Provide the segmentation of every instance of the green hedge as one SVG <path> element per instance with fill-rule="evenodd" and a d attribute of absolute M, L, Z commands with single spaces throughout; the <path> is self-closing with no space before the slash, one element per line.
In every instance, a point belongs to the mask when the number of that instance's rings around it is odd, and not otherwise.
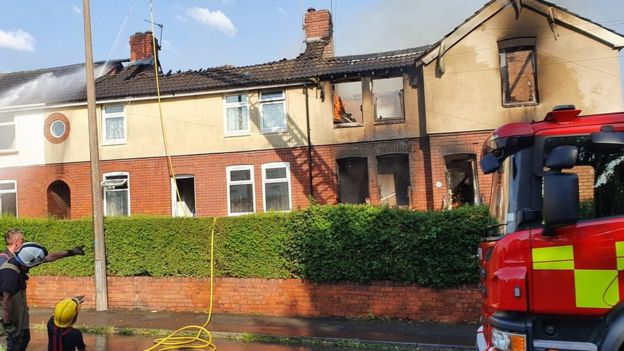
<path fill-rule="evenodd" d="M 210 237 L 214 221 L 215 241 L 215 275 L 231 277 L 290 278 L 297 277 L 318 282 L 387 280 L 403 282 L 415 282 L 423 286 L 444 287 L 476 282 L 478 269 L 475 256 L 482 229 L 488 222 L 486 209 L 479 207 L 464 207 L 450 211 L 436 212 L 425 212 L 358 205 L 325 206 L 314 205 L 305 209 L 288 213 L 268 213 L 236 217 L 219 218 L 215 221 L 211 218 L 129 217 L 105 218 L 105 230 L 108 274 L 112 276 L 176 276 L 209 277 Z M 35 275 L 93 276 L 94 272 L 93 263 L 93 236 L 90 220 L 17 219 L 3 216 L 0 220 L 0 234 L 12 227 L 23 228 L 27 240 L 42 243 L 51 251 L 59 251 L 86 244 L 86 256 L 74 257 L 38 267 L 31 271 Z"/>

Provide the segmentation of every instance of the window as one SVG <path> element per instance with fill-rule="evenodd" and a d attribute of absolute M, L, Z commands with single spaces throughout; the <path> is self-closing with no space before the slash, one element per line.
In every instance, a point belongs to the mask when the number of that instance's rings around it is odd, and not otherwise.
<path fill-rule="evenodd" d="M 191 217 L 195 216 L 195 194 L 194 177 L 189 175 L 180 175 L 175 177 L 175 182 L 172 178 L 172 201 L 173 217 Z"/>
<path fill-rule="evenodd" d="M 250 132 L 248 99 L 247 95 L 230 95 L 224 97 L 225 113 L 225 136 L 248 135 Z"/>
<path fill-rule="evenodd" d="M 480 204 L 479 189 L 478 187 L 476 155 L 472 154 L 457 154 L 445 156 L 445 169 L 447 188 L 447 195 L 445 199 L 445 208 L 455 208 L 467 204 L 471 205 L 476 204 Z"/>
<path fill-rule="evenodd" d="M 378 181 L 380 197 L 380 202 L 382 205 L 395 206 L 409 206 L 409 197 L 410 181 L 409 162 L 408 155 L 402 155 L 386 155 L 377 157 L 378 169 Z"/>
<path fill-rule="evenodd" d="M 346 158 L 338 160 L 339 195 L 339 203 L 348 203 L 361 204 L 369 202 L 369 184 L 367 158 Z"/>
<path fill-rule="evenodd" d="M 280 132 L 287 131 L 285 101 L 284 91 L 278 90 L 276 91 L 268 91 L 260 93 L 260 103 L 261 125 L 261 130 L 263 133 L 268 132 Z"/>
<path fill-rule="evenodd" d="M 255 200 L 254 183 L 253 166 L 243 165 L 245 166 L 231 166 L 226 168 L 228 189 L 228 213 L 231 215 L 238 215 L 251 213 L 255 213 Z"/>
<path fill-rule="evenodd" d="M 391 119 L 404 119 L 404 100 L 403 77 L 394 77 L 396 78 L 380 79 L 373 80 L 373 92 L 375 108 L 375 115 L 376 121 L 379 121 Z"/>
<path fill-rule="evenodd" d="M 9 115 L 4 115 L 0 114 L 0 151 L 4 151 L 15 150 L 16 146 L 16 133 L 14 120 L 13 116 Z"/>
<path fill-rule="evenodd" d="M 333 95 L 333 121 L 335 126 L 357 126 L 362 125 L 363 121 L 362 112 L 362 84 L 360 80 L 356 82 L 338 83 L 332 85 Z"/>
<path fill-rule="evenodd" d="M 278 211 L 289 211 L 291 207 L 290 176 L 290 170 L 289 163 L 271 163 L 262 165 L 262 174 L 264 197 L 264 210 L 267 211 L 273 210 Z"/>
<path fill-rule="evenodd" d="M 16 181 L 10 180 L 8 181 L 0 181 L 0 215 L 8 215 L 17 216 L 17 192 Z"/>
<path fill-rule="evenodd" d="M 129 173 L 119 172 L 117 173 L 110 173 L 104 174 L 104 179 L 102 183 L 104 191 L 104 212 L 105 216 L 126 216 L 130 215 L 130 204 L 129 181 Z"/>
<path fill-rule="evenodd" d="M 126 121 L 124 111 L 124 107 L 121 105 L 117 105 L 113 106 L 104 106 L 103 120 L 104 138 L 103 143 L 108 145 L 115 144 L 122 144 L 126 142 Z"/>
<path fill-rule="evenodd" d="M 510 107 L 528 105 L 534 105 L 538 103 L 538 95 L 535 48 L 536 38 L 517 38 L 503 41 L 498 43 L 499 49 L 501 76 L 503 106 Z"/>

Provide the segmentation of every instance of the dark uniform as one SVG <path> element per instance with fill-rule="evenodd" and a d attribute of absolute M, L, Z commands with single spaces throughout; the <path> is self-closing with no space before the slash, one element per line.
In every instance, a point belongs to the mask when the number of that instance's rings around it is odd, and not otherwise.
<path fill-rule="evenodd" d="M 48 339 L 48 351 L 67 351 L 84 350 L 86 348 L 81 331 L 72 327 L 62 328 L 57 327 L 54 323 L 54 316 L 52 316 L 47 323 Z"/>
<path fill-rule="evenodd" d="M 15 258 L 10 259 L 0 267 L 0 296 L 7 292 L 10 296 L 8 302 L 10 305 L 10 320 L 0 322 L 0 347 L 4 347 L 9 351 L 25 351 L 30 340 L 29 321 L 29 316 L 26 298 L 26 290 L 27 270 L 17 262 Z M 18 333 L 16 337 L 7 334 L 5 328 L 6 324 L 11 324 L 16 327 Z M 4 309 L 3 299 L 0 298 L 0 308 Z"/>

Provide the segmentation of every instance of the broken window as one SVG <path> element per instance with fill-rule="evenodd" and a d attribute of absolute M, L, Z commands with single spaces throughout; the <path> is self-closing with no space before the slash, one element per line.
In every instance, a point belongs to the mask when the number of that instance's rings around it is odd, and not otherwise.
<path fill-rule="evenodd" d="M 9 180 L 7 181 L 0 181 L 0 215 L 8 215 L 17 216 L 17 192 L 16 181 Z"/>
<path fill-rule="evenodd" d="M 192 217 L 196 215 L 195 208 L 195 190 L 194 177 L 190 175 L 177 175 L 174 181 L 172 178 L 172 201 L 173 217 Z"/>
<path fill-rule="evenodd" d="M 281 90 L 274 91 L 260 92 L 260 103 L 261 125 L 261 132 L 265 133 L 269 132 L 281 132 L 287 130 L 285 100 L 285 93 Z"/>
<path fill-rule="evenodd" d="M 103 143 L 106 144 L 122 144 L 126 142 L 126 122 L 123 105 L 104 106 L 103 121 L 104 136 Z"/>
<path fill-rule="evenodd" d="M 249 118 L 249 112 L 248 99 L 247 95 L 240 94 L 236 95 L 224 96 L 225 110 L 225 136 L 240 135 L 246 135 L 250 133 Z"/>
<path fill-rule="evenodd" d="M 226 169 L 227 174 L 228 194 L 228 213 L 231 215 L 238 215 L 251 213 L 255 213 L 255 200 L 253 166 L 243 165 L 245 166 L 231 166 Z"/>
<path fill-rule="evenodd" d="M 503 106 L 509 106 L 530 105 L 538 103 L 537 77 L 536 66 L 535 43 L 535 38 L 517 38 L 498 42 L 499 49 L 502 89 Z"/>
<path fill-rule="evenodd" d="M 16 135 L 15 124 L 13 116 L 4 114 L 4 115 L 0 114 L 0 151 L 4 151 L 13 150 L 16 148 Z"/>
<path fill-rule="evenodd" d="M 362 84 L 360 80 L 356 82 L 336 83 L 332 85 L 333 93 L 333 119 L 334 125 L 360 125 L 363 123 L 362 110 Z"/>
<path fill-rule="evenodd" d="M 473 154 L 461 154 L 457 155 L 450 155 L 445 157 L 445 168 L 448 196 L 445 200 L 446 204 L 445 208 L 455 208 L 467 204 L 480 204 L 479 190 L 478 187 L 476 163 L 476 156 Z"/>
<path fill-rule="evenodd" d="M 130 207 L 129 203 L 130 199 L 129 188 L 129 177 L 128 173 L 120 172 L 108 173 L 104 174 L 104 179 L 101 185 L 102 185 L 104 192 L 104 212 L 105 216 L 126 216 L 130 215 Z"/>
<path fill-rule="evenodd" d="M 270 163 L 262 165 L 264 193 L 264 201 L 265 211 L 273 210 L 278 211 L 287 211 L 291 209 L 290 178 L 290 170 L 289 163 Z"/>
<path fill-rule="evenodd" d="M 344 203 L 361 204 L 369 202 L 369 188 L 368 169 L 367 158 L 357 158 L 346 158 L 337 160 L 338 166 L 339 190 L 339 202 Z"/>
<path fill-rule="evenodd" d="M 71 212 L 71 203 L 70 188 L 65 182 L 58 180 L 50 184 L 47 191 L 48 209 L 48 216 L 60 219 L 66 219 L 70 218 Z"/>
<path fill-rule="evenodd" d="M 379 79 L 373 80 L 373 91 L 376 121 L 379 121 L 391 119 L 404 119 L 404 100 L 403 77 L 393 77 L 395 78 Z"/>
<path fill-rule="evenodd" d="M 410 173 L 408 155 L 391 155 L 379 156 L 377 159 L 378 169 L 377 174 L 380 196 L 380 204 L 391 206 L 409 206 Z"/>

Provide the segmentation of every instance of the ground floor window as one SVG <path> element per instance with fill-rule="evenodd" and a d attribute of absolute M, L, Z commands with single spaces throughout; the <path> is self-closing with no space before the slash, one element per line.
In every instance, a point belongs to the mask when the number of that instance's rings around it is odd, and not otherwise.
<path fill-rule="evenodd" d="M 228 191 L 228 213 L 231 215 L 238 215 L 251 213 L 255 213 L 255 200 L 254 183 L 253 166 L 249 165 L 242 165 L 240 166 L 231 166 L 226 168 Z"/>
<path fill-rule="evenodd" d="M 262 176 L 264 196 L 264 203 L 265 211 L 287 211 L 291 209 L 291 201 L 290 168 L 289 163 L 271 163 L 262 165 Z"/>
<path fill-rule="evenodd" d="M 66 219 L 70 218 L 71 214 L 71 199 L 70 188 L 64 181 L 58 180 L 51 183 L 47 190 L 48 210 L 48 215 L 55 218 L 62 219 Z"/>
<path fill-rule="evenodd" d="M 378 181 L 380 196 L 380 204 L 391 206 L 409 206 L 410 202 L 409 192 L 410 186 L 410 181 L 409 160 L 408 155 L 403 154 L 399 155 L 384 155 L 377 158 L 378 173 L 377 177 Z"/>
<path fill-rule="evenodd" d="M 104 191 L 104 212 L 105 216 L 126 216 L 130 215 L 130 204 L 129 181 L 129 173 L 119 172 L 117 173 L 108 173 L 104 174 L 104 179 L 102 183 Z"/>
<path fill-rule="evenodd" d="M 17 192 L 16 181 L 11 180 L 7 181 L 0 181 L 0 215 L 8 215 L 17 216 Z"/>
<path fill-rule="evenodd" d="M 476 160 L 476 155 L 472 154 L 461 154 L 457 155 L 449 155 L 445 157 L 445 168 L 448 194 L 445 208 L 458 207 L 467 204 L 479 204 L 480 200 L 477 177 Z"/>
<path fill-rule="evenodd" d="M 358 204 L 367 203 L 369 200 L 369 189 L 368 166 L 367 158 L 359 157 L 352 158 L 346 158 L 337 160 L 338 167 L 339 203 L 351 203 Z"/>
<path fill-rule="evenodd" d="M 195 186 L 194 177 L 191 175 L 177 175 L 174 181 L 172 178 L 172 201 L 173 217 L 192 217 L 196 215 L 195 206 Z"/>

